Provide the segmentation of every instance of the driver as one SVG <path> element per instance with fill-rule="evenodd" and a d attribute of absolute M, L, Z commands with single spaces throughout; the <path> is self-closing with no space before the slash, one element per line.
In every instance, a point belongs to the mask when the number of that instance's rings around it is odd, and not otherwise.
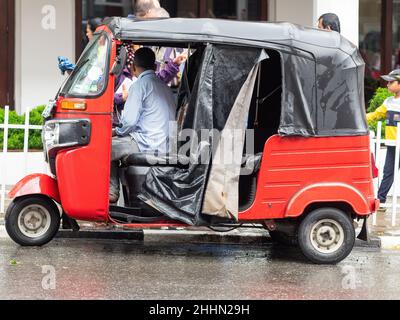
<path fill-rule="evenodd" d="M 155 71 L 156 67 L 156 58 L 154 52 L 149 48 L 144 47 L 136 51 L 132 67 L 132 72 L 138 79 L 130 88 L 129 93 L 122 116 L 121 123 L 121 127 L 113 130 L 111 169 L 110 192 L 110 203 L 116 203 L 119 198 L 119 190 L 120 186 L 119 173 L 119 161 L 133 153 L 143 152 L 166 153 L 169 151 L 169 132 L 170 122 L 175 121 L 176 110 L 175 101 L 171 89 L 162 81 L 157 76 Z"/>

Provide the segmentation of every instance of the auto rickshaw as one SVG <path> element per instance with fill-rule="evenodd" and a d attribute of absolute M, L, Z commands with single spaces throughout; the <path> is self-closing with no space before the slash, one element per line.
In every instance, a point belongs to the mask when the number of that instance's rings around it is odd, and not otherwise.
<path fill-rule="evenodd" d="M 364 63 L 356 47 L 337 33 L 302 27 L 288 23 L 259 23 L 204 19 L 168 19 L 144 21 L 115 17 L 106 20 L 84 51 L 74 70 L 44 113 L 43 144 L 52 175 L 35 174 L 26 177 L 13 188 L 9 195 L 13 200 L 6 214 L 6 229 L 11 238 L 21 246 L 42 246 L 51 241 L 60 228 L 61 215 L 66 219 L 109 223 L 137 229 L 175 227 L 237 228 L 251 224 L 268 229 L 273 239 L 296 243 L 306 257 L 315 263 L 332 264 L 340 262 L 350 254 L 355 242 L 355 221 L 365 220 L 360 238 L 368 240 L 367 219 L 380 206 L 374 195 L 369 135 L 365 117 L 364 88 Z M 124 204 L 109 206 L 109 192 L 114 84 L 125 63 L 126 53 L 121 47 L 127 40 L 137 45 L 182 48 L 190 52 L 176 96 L 177 110 L 176 149 L 167 154 L 134 153 L 120 162 Z M 217 159 L 218 150 L 221 155 L 230 155 L 233 161 L 226 163 Z M 188 138 L 187 131 L 198 136 Z M 241 132 L 232 136 L 232 130 Z"/>

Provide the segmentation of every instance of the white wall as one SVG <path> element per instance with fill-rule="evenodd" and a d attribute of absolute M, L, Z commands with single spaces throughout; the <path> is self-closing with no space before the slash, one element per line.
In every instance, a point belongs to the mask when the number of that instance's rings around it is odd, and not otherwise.
<path fill-rule="evenodd" d="M 27 158 L 25 161 L 24 153 L 20 152 L 9 152 L 3 160 L 4 154 L 0 152 L 0 164 L 4 165 L 1 169 L 5 171 L 0 172 L 0 178 L 5 178 L 6 185 L 10 186 L 14 185 L 26 176 L 30 174 L 42 173 L 47 174 L 49 173 L 49 169 L 48 164 L 44 161 L 44 152 L 37 152 L 29 153 Z"/>
<path fill-rule="evenodd" d="M 336 14 L 340 17 L 341 25 L 342 35 L 352 42 L 358 46 L 359 44 L 359 0 L 315 0 L 315 13 L 314 20 L 316 21 L 322 14 L 331 12 Z"/>
<path fill-rule="evenodd" d="M 316 25 L 313 23 L 314 15 L 314 0 L 295 0 L 297 1 L 289 0 L 269 0 L 269 9 L 270 21 L 289 22 L 298 24 L 306 26 L 311 26 Z"/>
<path fill-rule="evenodd" d="M 269 0 L 269 21 L 285 21 L 299 24 L 311 27 L 317 27 L 317 20 L 322 14 L 330 12 L 337 14 L 341 21 L 342 35 L 358 46 L 359 32 L 359 0 L 276 0 Z"/>
<path fill-rule="evenodd" d="M 29 107 L 30 108 L 47 103 L 49 99 L 53 99 L 64 79 L 57 67 L 57 58 L 59 55 L 68 56 L 73 62 L 75 57 L 75 41 L 74 37 L 75 25 L 75 0 L 16 0 L 16 34 L 15 85 L 16 107 L 17 111 L 21 113 Z"/>

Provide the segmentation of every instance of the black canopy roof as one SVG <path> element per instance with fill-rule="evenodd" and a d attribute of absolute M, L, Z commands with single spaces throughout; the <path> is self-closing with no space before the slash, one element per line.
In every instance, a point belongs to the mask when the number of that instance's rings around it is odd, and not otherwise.
<path fill-rule="evenodd" d="M 214 19 L 185 19 L 181 18 L 149 20 L 136 20 L 125 18 L 116 17 L 106 19 L 105 23 L 117 39 L 142 42 L 191 43 L 209 43 L 274 49 L 280 52 L 283 70 L 282 89 L 282 113 L 279 131 L 280 135 L 329 136 L 365 135 L 369 132 L 365 117 L 364 84 L 365 64 L 356 46 L 338 33 L 305 27 L 289 23 L 246 22 Z"/>
<path fill-rule="evenodd" d="M 251 42 L 263 42 L 274 43 L 306 50 L 318 57 L 321 53 L 320 48 L 325 47 L 325 48 L 340 49 L 349 54 L 353 53 L 357 48 L 339 34 L 339 33 L 316 29 L 285 22 L 274 23 L 260 22 L 247 22 L 230 20 L 177 18 L 149 20 L 139 20 L 117 17 L 106 19 L 104 23 L 110 28 L 116 38 L 124 40 L 137 40 L 150 41 L 175 40 L 179 42 L 202 41 L 220 43 L 248 44 Z"/>

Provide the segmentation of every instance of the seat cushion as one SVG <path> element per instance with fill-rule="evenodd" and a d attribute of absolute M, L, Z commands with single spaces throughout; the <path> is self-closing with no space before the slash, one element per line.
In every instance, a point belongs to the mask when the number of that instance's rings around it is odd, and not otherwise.
<path fill-rule="evenodd" d="M 142 153 L 134 153 L 123 159 L 122 163 L 123 167 L 135 166 L 138 167 L 167 167 L 188 168 L 190 163 L 190 158 L 186 156 L 182 155 L 172 154 L 164 154 Z M 258 172 L 261 166 L 262 157 L 262 153 L 254 155 L 245 155 L 243 158 L 241 167 L 247 172 L 251 174 Z"/>
<path fill-rule="evenodd" d="M 165 154 L 143 153 L 134 153 L 122 160 L 122 165 L 126 167 L 130 166 L 149 167 L 157 166 L 158 167 L 172 167 L 185 168 L 189 166 L 190 161 L 188 157 L 182 155 L 172 154 Z"/>

